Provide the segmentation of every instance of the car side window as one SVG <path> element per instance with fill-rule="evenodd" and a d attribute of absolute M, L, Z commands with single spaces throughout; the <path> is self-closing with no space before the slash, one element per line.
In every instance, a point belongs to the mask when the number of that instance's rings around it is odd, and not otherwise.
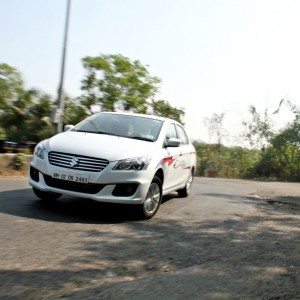
<path fill-rule="evenodd" d="M 176 124 L 176 129 L 178 134 L 178 138 L 180 139 L 182 144 L 189 144 L 189 141 L 187 136 L 184 130 L 181 126 L 177 125 Z"/>
<path fill-rule="evenodd" d="M 165 138 L 167 142 L 170 138 L 178 138 L 177 135 L 176 129 L 174 124 L 170 124 L 172 125 L 169 125 L 168 130 L 167 128 L 166 138 Z"/>

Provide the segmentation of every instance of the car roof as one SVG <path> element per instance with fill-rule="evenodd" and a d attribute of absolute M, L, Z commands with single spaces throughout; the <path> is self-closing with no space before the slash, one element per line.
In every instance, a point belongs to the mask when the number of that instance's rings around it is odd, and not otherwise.
<path fill-rule="evenodd" d="M 140 114 L 128 112 L 101 112 L 98 114 L 110 114 L 127 115 L 136 116 L 148 118 L 153 119 L 159 120 L 165 122 L 165 121 L 169 121 L 180 124 L 181 125 L 180 123 L 175 120 L 168 118 L 158 116 L 149 114 Z"/>

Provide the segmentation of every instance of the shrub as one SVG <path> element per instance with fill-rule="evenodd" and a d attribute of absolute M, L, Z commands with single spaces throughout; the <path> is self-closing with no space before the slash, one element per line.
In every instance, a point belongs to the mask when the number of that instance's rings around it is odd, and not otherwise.
<path fill-rule="evenodd" d="M 25 158 L 23 154 L 19 153 L 17 154 L 13 157 L 12 164 L 14 168 L 14 169 L 19 170 L 21 169 L 25 162 Z"/>

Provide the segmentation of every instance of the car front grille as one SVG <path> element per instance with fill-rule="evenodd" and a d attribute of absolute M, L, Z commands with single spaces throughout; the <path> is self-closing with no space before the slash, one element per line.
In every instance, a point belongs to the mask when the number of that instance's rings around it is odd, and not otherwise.
<path fill-rule="evenodd" d="M 43 174 L 44 178 L 46 184 L 51 187 L 60 189 L 73 191 L 83 193 L 92 194 L 96 194 L 101 191 L 104 187 L 105 186 L 104 184 L 84 183 L 75 182 L 58 179 L 45 174 Z"/>
<path fill-rule="evenodd" d="M 97 158 L 79 155 L 51 151 L 48 155 L 48 159 L 50 164 L 56 166 L 78 170 L 93 172 L 100 172 L 104 170 L 105 168 L 109 163 L 109 161 L 104 159 Z"/>

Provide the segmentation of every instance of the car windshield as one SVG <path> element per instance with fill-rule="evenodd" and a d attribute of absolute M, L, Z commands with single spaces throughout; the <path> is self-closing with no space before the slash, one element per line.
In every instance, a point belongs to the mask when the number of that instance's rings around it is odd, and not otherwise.
<path fill-rule="evenodd" d="M 147 141 L 152 142 L 156 141 L 159 135 L 163 123 L 164 122 L 156 119 L 130 115 L 114 114 L 104 113 L 100 113 L 88 118 L 73 128 L 72 131 L 86 132 L 98 134 L 103 134 L 114 135 L 134 139 L 143 140 Z"/>

